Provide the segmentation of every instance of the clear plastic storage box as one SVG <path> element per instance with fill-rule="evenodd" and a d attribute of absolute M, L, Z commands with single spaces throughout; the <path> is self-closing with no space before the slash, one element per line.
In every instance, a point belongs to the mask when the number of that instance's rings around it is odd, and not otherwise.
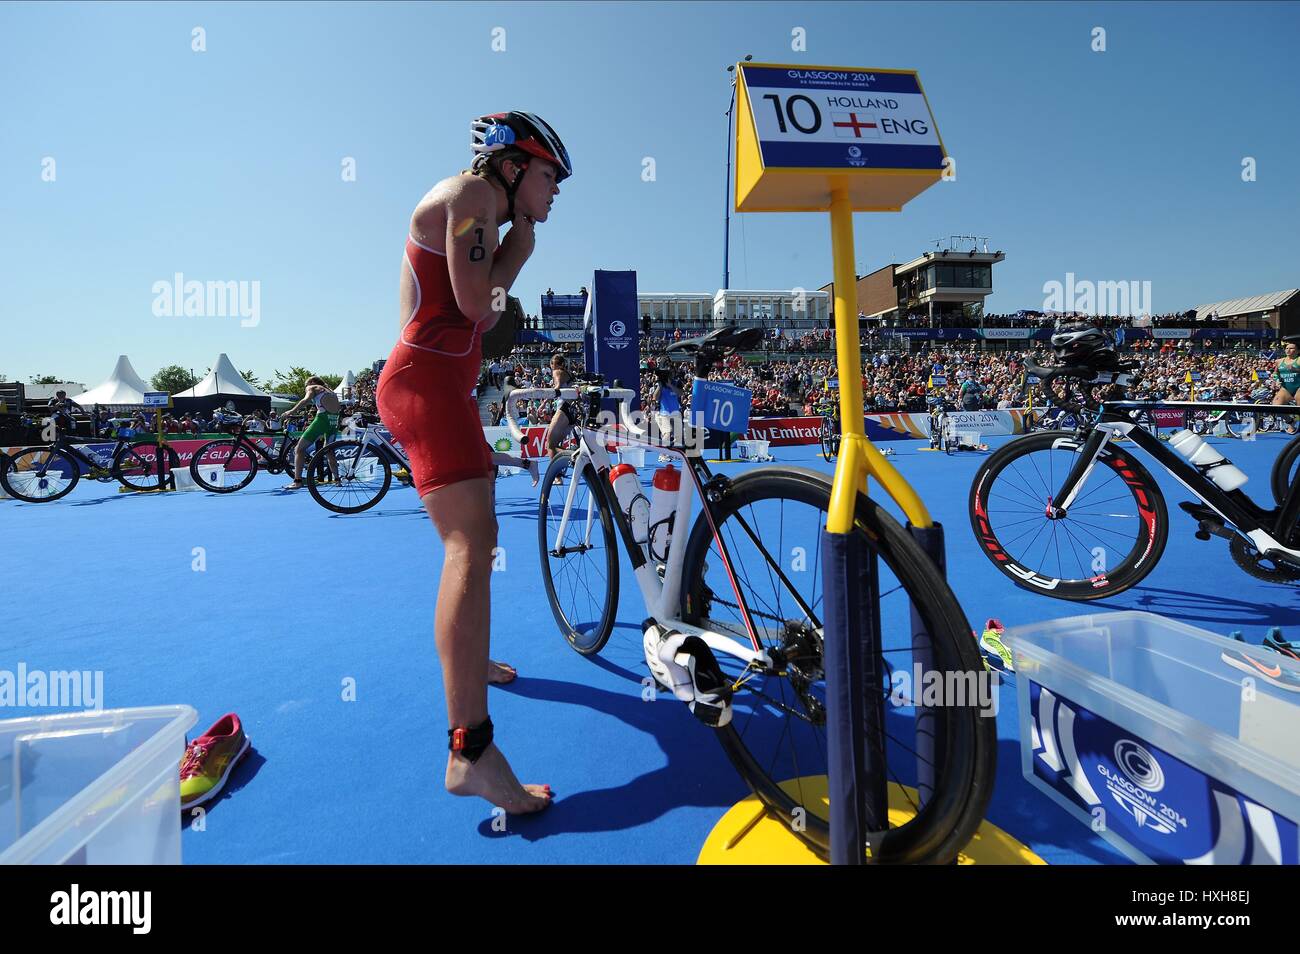
<path fill-rule="evenodd" d="M 1004 637 L 1015 656 L 1023 773 L 1028 780 L 1134 860 L 1142 862 L 1204 864 L 1296 864 L 1300 858 L 1300 693 L 1283 688 L 1287 683 L 1300 689 L 1300 665 L 1258 645 L 1249 645 L 1150 613 L 1128 611 L 1075 617 L 1008 629 Z"/>
<path fill-rule="evenodd" d="M 0 864 L 179 864 L 181 860 L 181 816 L 179 800 L 179 764 L 185 748 L 185 733 L 197 722 L 196 710 L 184 705 L 74 713 L 0 721 Z"/>

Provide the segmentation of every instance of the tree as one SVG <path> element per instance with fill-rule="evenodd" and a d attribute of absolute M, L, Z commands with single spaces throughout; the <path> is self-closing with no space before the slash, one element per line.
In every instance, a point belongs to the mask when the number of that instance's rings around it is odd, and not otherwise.
<path fill-rule="evenodd" d="M 286 373 L 278 370 L 273 371 L 273 377 L 270 381 L 272 391 L 276 393 L 295 395 L 301 395 L 305 393 L 305 380 L 311 376 L 311 372 L 304 368 L 297 366 L 292 366 Z"/>
<path fill-rule="evenodd" d="M 296 395 L 304 395 L 306 387 L 306 380 L 314 374 L 303 367 L 293 366 L 287 372 L 273 371 L 274 378 L 267 383 L 271 385 L 271 390 L 276 393 Z M 321 373 L 314 375 L 324 380 L 333 390 L 343 380 L 342 375 Z"/>
<path fill-rule="evenodd" d="M 63 379 L 59 377 L 50 375 L 41 375 L 30 377 L 30 383 L 34 385 L 49 385 L 61 383 Z"/>
<path fill-rule="evenodd" d="M 198 380 L 189 370 L 177 365 L 171 365 L 161 368 L 150 380 L 150 384 L 155 391 L 162 391 L 173 395 L 193 387 L 197 384 Z"/>
<path fill-rule="evenodd" d="M 259 378 L 250 370 L 247 371 L 240 371 L 241 374 L 249 384 L 256 388 L 261 388 Z"/>

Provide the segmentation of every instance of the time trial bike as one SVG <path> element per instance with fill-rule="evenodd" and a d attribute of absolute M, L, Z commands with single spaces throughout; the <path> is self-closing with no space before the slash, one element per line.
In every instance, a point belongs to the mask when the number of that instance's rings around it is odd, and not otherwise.
<path fill-rule="evenodd" d="M 770 814 L 805 821 L 791 830 L 822 858 L 830 851 L 824 778 L 828 774 L 822 547 L 833 488 L 829 475 L 796 466 L 759 466 L 734 478 L 712 473 L 700 454 L 702 427 L 685 421 L 665 429 L 662 415 L 647 423 L 628 411 L 635 392 L 590 375 L 574 388 L 517 389 L 507 397 L 506 420 L 516 437 L 523 437 L 513 413 L 517 401 L 544 398 L 568 401 L 578 414 L 575 449 L 553 459 L 540 486 L 538 537 L 542 579 L 555 620 L 568 645 L 585 656 L 601 652 L 614 631 L 620 594 L 620 546 L 628 558 L 645 606 L 641 645 L 654 683 L 676 689 L 662 657 L 666 634 L 696 638 L 707 646 L 722 677 L 716 691 L 729 700 L 730 718 L 709 722 L 733 765 Z M 996 723 L 970 699 L 937 708 L 931 729 L 911 693 L 897 691 L 919 669 L 972 680 L 984 669 L 964 613 L 933 562 L 906 530 L 875 501 L 860 492 L 855 502 L 854 531 L 878 567 L 878 646 L 870 654 L 877 680 L 866 680 L 862 692 L 883 694 L 884 734 L 867 740 L 884 765 L 882 772 L 910 802 L 915 814 L 893 818 L 891 827 L 867 834 L 870 859 L 879 862 L 948 862 L 971 840 L 987 806 L 995 767 Z M 626 480 L 628 464 L 614 471 L 609 448 L 620 446 L 651 448 L 670 460 L 656 475 L 651 501 L 637 491 L 625 506 L 610 479 Z M 724 329 L 672 344 L 668 350 L 694 359 L 696 380 L 731 353 L 751 349 L 758 329 Z M 929 799 L 920 798 L 915 787 L 921 775 L 935 779 Z M 658 505 L 660 492 L 674 494 L 665 508 Z M 601 407 L 615 402 L 618 420 Z"/>
<path fill-rule="evenodd" d="M 1300 582 L 1300 484 L 1292 471 L 1300 454 L 1300 442 L 1288 446 L 1275 462 L 1270 484 L 1276 505 L 1268 509 L 1254 502 L 1239 486 L 1245 479 L 1215 481 L 1214 468 L 1228 464 L 1216 451 L 1205 452 L 1206 462 L 1194 464 L 1135 420 L 1157 408 L 1248 413 L 1300 414 L 1300 409 L 1233 404 L 1129 401 L 1124 394 L 1137 363 L 1120 363 L 1114 368 L 1028 366 L 1055 402 L 1074 411 L 1082 424 L 1076 429 L 1039 432 L 1015 439 L 994 453 L 977 471 L 969 494 L 969 518 L 982 553 L 1009 579 L 1027 590 L 1071 601 L 1101 600 L 1135 586 L 1157 566 L 1169 536 L 1169 516 L 1161 488 L 1133 451 L 1142 450 L 1199 500 L 1178 505 L 1196 521 L 1197 539 L 1225 538 L 1233 561 L 1251 576 L 1279 584 Z M 1064 395 L 1052 387 L 1057 380 L 1066 386 Z M 1127 437 L 1132 445 L 1115 446 L 1119 437 Z"/>
<path fill-rule="evenodd" d="M 278 431 L 249 431 L 250 421 L 256 420 L 255 414 L 242 417 L 233 435 L 209 441 L 196 450 L 190 462 L 191 475 L 196 484 L 213 493 L 228 494 L 247 487 L 257 475 L 260 465 L 273 475 L 292 470 L 294 449 L 300 434 L 286 430 Z M 312 472 L 325 467 L 324 461 L 313 458 L 308 466 Z M 323 476 L 329 477 L 326 469 Z"/>
<path fill-rule="evenodd" d="M 179 457 L 164 437 L 119 437 L 110 451 L 97 451 L 83 445 L 79 446 L 56 428 L 55 439 L 48 445 L 24 447 L 0 463 L 0 483 L 11 497 L 30 503 L 47 503 L 63 498 L 73 490 L 82 476 L 102 482 L 118 481 L 126 489 L 139 491 L 157 490 L 160 484 L 159 466 L 163 486 L 174 487 L 173 473 L 180 465 Z"/>

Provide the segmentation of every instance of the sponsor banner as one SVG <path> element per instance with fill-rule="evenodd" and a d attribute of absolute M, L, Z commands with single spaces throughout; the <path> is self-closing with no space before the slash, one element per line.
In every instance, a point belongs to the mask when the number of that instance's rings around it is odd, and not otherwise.
<path fill-rule="evenodd" d="M 521 443 L 514 438 L 509 428 L 504 426 L 490 426 L 483 428 L 485 440 L 493 452 L 507 455 L 513 457 L 523 457 Z M 513 474 L 519 472 L 521 468 L 506 466 L 501 466 L 501 472 L 507 474 Z M 544 434 L 546 428 L 539 428 Z"/>
<path fill-rule="evenodd" d="M 1161 408 L 1150 412 L 1157 426 L 1162 427 L 1181 427 L 1185 425 L 1185 419 L 1186 411 L 1177 409 Z"/>
<path fill-rule="evenodd" d="M 1074 702 L 1031 681 L 1029 685 L 1030 719 L 1034 739 L 1033 770 L 1035 780 L 1093 819 L 1104 819 L 1103 833 L 1124 842 L 1158 864 L 1298 864 L 1300 831 L 1295 821 L 1265 807 L 1231 786 Z"/>
<path fill-rule="evenodd" d="M 113 453 L 118 443 L 111 441 L 75 445 L 79 451 L 106 468 L 111 466 Z M 191 438 L 192 439 L 169 440 L 169 446 L 177 453 L 182 467 L 188 468 L 195 452 L 213 438 L 209 437 Z M 259 445 L 269 453 L 273 453 L 272 441 L 276 438 L 264 435 L 248 435 L 246 439 Z M 226 465 L 227 469 L 233 471 L 245 470 L 249 467 L 246 454 L 242 454 L 232 462 Z M 220 457 L 225 455 L 219 452 L 209 452 L 206 458 L 209 462 L 217 463 Z M 157 455 L 152 450 L 139 453 L 142 458 L 152 462 Z M 81 476 L 86 476 L 88 469 L 79 462 Z M 22 448 L 12 448 L 8 451 L 11 455 Z"/>
<path fill-rule="evenodd" d="M 819 443 L 821 430 L 821 417 L 799 417 L 795 418 L 753 418 L 745 435 L 746 440 L 768 440 L 774 447 Z M 865 433 L 872 441 L 888 441 L 910 439 L 930 439 L 930 415 L 926 412 L 897 412 L 867 415 L 865 419 Z M 948 412 L 947 417 L 955 421 L 958 430 L 977 431 L 983 435 L 1010 435 L 1024 432 L 1025 409 L 995 411 Z"/>
<path fill-rule="evenodd" d="M 544 333 L 547 338 L 553 342 L 574 343 L 583 341 L 584 333 L 581 328 L 571 330 L 555 330 Z"/>
<path fill-rule="evenodd" d="M 767 440 L 772 447 L 814 444 L 820 443 L 822 417 L 796 417 L 792 418 L 751 418 L 744 440 Z"/>
<path fill-rule="evenodd" d="M 946 332 L 956 330 L 951 329 L 908 328 L 881 328 L 880 334 L 887 337 L 901 337 L 925 339 L 936 338 L 943 338 Z"/>
<path fill-rule="evenodd" d="M 1185 339 L 1193 337 L 1193 329 L 1189 328 L 1150 328 L 1152 337 L 1156 339 Z"/>
<path fill-rule="evenodd" d="M 1035 329 L 1027 328 L 986 328 L 981 331 L 982 338 L 988 339 L 1029 339 L 1033 337 L 1035 333 Z"/>

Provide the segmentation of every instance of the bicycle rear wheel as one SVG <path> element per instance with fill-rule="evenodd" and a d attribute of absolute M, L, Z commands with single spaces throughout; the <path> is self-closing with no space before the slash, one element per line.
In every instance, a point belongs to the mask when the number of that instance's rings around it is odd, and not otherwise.
<path fill-rule="evenodd" d="M 1059 431 L 1030 435 L 1011 442 L 989 457 L 976 473 L 968 501 L 972 528 L 982 551 L 998 570 L 1023 589 L 1067 600 L 1086 601 L 1110 597 L 1139 583 L 1157 565 L 1167 539 L 1169 522 L 1165 503 L 1154 479 L 1127 451 L 1105 447 L 1063 518 L 1048 515 L 1084 441 L 1076 433 Z"/>
<path fill-rule="evenodd" d="M 323 507 L 339 514 L 355 514 L 370 509 L 386 495 L 392 483 L 392 475 L 388 460 L 378 446 L 353 439 L 339 439 L 326 444 L 313 454 L 306 466 L 306 481 L 311 496 Z"/>
<path fill-rule="evenodd" d="M 822 858 L 830 852 L 824 778 L 827 774 L 826 697 L 822 657 L 824 614 L 822 548 L 832 482 L 827 476 L 798 468 L 763 468 L 735 479 L 712 510 L 717 537 L 704 513 L 696 521 L 683 558 L 683 620 L 748 645 L 749 636 L 736 594 L 738 588 L 750 611 L 761 647 L 784 660 L 774 671 L 746 670 L 736 658 L 715 652 L 722 669 L 736 682 L 731 723 L 716 732 L 731 761 L 762 803 L 779 818 L 802 822 L 791 829 Z M 991 794 L 996 760 L 996 719 L 972 700 L 927 709 L 925 719 L 917 718 L 921 685 L 911 689 L 915 663 L 911 612 L 914 604 L 928 629 L 935 668 L 946 675 L 968 675 L 972 687 L 984 667 L 961 607 L 931 561 L 908 533 L 869 497 L 858 496 L 855 534 L 877 563 L 881 646 L 865 666 L 880 676 L 866 688 L 883 696 L 884 738 L 870 741 L 892 786 L 890 828 L 868 834 L 872 861 L 884 863 L 946 862 L 955 858 L 979 826 Z M 933 774 L 934 790 L 923 800 L 916 790 L 926 772 Z M 923 735 L 939 742 L 928 759 Z M 721 538 L 731 559 L 730 572 L 716 538 Z"/>
<path fill-rule="evenodd" d="M 179 457 L 174 449 L 166 445 L 160 446 L 156 439 L 136 442 L 121 448 L 115 457 L 112 466 L 112 475 L 128 489 L 139 491 L 157 490 L 159 486 L 159 469 L 162 468 L 162 486 L 175 489 L 173 472 L 180 467 Z"/>
<path fill-rule="evenodd" d="M 191 474 L 196 484 L 213 493 L 231 493 L 244 488 L 253 481 L 258 471 L 258 459 L 255 453 L 242 443 L 232 439 L 217 439 L 202 445 L 193 455 L 190 466 Z"/>
<path fill-rule="evenodd" d="M 78 462 L 63 450 L 55 447 L 28 447 L 20 450 L 0 466 L 0 483 L 11 497 L 29 503 L 43 503 L 60 499 L 72 491 L 81 476 Z"/>
<path fill-rule="evenodd" d="M 562 634 L 573 649 L 586 656 L 598 653 L 608 641 L 614 624 L 618 597 L 619 571 L 616 535 L 613 518 L 597 488 L 598 475 L 589 461 L 575 477 L 571 454 L 562 454 L 552 461 L 543 478 L 539 504 L 538 537 L 543 580 L 551 609 Z M 568 505 L 568 519 L 563 519 Z"/>

